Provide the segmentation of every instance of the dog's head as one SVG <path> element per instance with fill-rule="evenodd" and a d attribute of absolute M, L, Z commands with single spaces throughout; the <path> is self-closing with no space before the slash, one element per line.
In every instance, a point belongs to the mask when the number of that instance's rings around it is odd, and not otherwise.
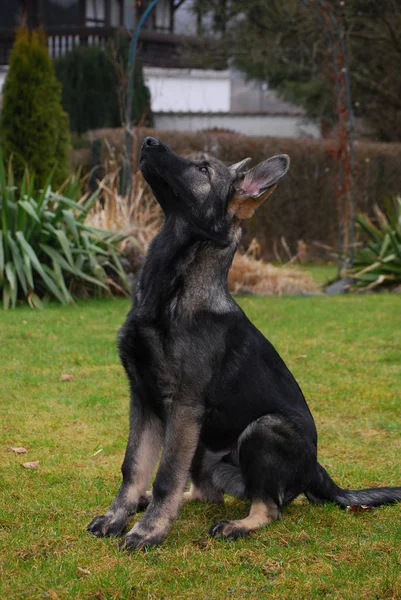
<path fill-rule="evenodd" d="M 205 161 L 189 160 L 178 155 L 159 140 L 153 137 L 145 137 L 140 156 L 140 168 L 144 177 L 151 187 L 156 198 L 167 216 L 174 214 L 179 215 L 185 221 L 194 225 L 206 233 L 223 235 L 239 222 L 251 218 L 255 211 L 274 190 L 278 182 L 288 171 L 290 161 L 288 156 L 284 154 L 275 156 L 248 170 L 247 165 L 251 159 L 247 158 L 229 168 L 216 159 Z"/>

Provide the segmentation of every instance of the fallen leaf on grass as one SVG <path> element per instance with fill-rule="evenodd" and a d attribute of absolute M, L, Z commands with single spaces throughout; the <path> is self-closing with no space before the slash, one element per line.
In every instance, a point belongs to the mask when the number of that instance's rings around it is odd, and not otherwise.
<path fill-rule="evenodd" d="M 19 454 L 27 453 L 27 449 L 24 447 L 12 447 L 11 450 L 16 453 Z"/>
<path fill-rule="evenodd" d="M 79 567 L 77 567 L 78 574 L 90 575 L 91 574 L 90 570 Z"/>
<path fill-rule="evenodd" d="M 209 541 L 209 539 L 207 538 L 201 538 L 199 539 L 193 539 L 192 542 L 200 548 L 203 549 L 207 548 Z"/>
<path fill-rule="evenodd" d="M 51 600 L 61 600 L 60 596 L 58 596 L 56 592 L 52 589 L 51 589 L 46 592 L 45 592 L 44 596 L 45 598 L 49 598 Z"/>
<path fill-rule="evenodd" d="M 61 375 L 60 380 L 61 381 L 72 381 L 76 378 L 73 375 L 64 373 L 64 374 Z"/>
<path fill-rule="evenodd" d="M 30 461 L 32 462 L 27 462 L 22 464 L 21 466 L 27 469 L 35 469 L 39 467 L 40 461 Z"/>
<path fill-rule="evenodd" d="M 355 505 L 351 505 L 347 506 L 347 509 L 346 509 L 348 512 L 357 513 L 368 510 L 372 510 L 374 508 L 372 507 L 373 506 L 353 504 Z"/>
<path fill-rule="evenodd" d="M 295 358 L 296 360 L 303 359 L 307 358 L 307 355 L 305 354 L 299 354 L 301 355 L 297 355 Z"/>

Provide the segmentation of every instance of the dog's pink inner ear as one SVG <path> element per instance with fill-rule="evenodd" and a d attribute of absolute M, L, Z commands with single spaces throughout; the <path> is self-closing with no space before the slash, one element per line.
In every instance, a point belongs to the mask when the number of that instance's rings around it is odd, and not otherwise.
<path fill-rule="evenodd" d="M 289 166 L 289 157 L 286 155 L 277 155 L 257 165 L 238 178 L 237 184 L 236 188 L 244 193 L 255 197 L 262 193 L 274 185 L 287 173 Z"/>
<path fill-rule="evenodd" d="M 258 183 L 251 180 L 252 181 L 247 181 L 246 176 L 242 184 L 239 189 L 245 194 L 254 196 L 258 195 L 260 191 L 261 185 L 258 185 Z"/>
<path fill-rule="evenodd" d="M 241 191 L 239 192 L 235 192 L 230 204 L 230 209 L 234 212 L 236 217 L 241 220 L 246 220 L 251 218 L 257 209 L 275 189 L 276 185 L 274 185 L 256 196 L 250 195 Z"/>
<path fill-rule="evenodd" d="M 234 185 L 236 190 L 230 205 L 231 209 L 239 219 L 247 219 L 251 218 L 256 210 L 274 190 L 279 180 L 287 173 L 289 166 L 289 157 L 286 155 L 277 155 L 261 163 L 239 176 Z"/>

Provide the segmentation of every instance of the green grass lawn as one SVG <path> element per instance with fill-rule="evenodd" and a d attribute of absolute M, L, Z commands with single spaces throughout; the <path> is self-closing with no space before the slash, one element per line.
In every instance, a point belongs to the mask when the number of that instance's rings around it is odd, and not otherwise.
<path fill-rule="evenodd" d="M 336 264 L 316 264 L 311 263 L 304 265 L 295 265 L 298 270 L 306 271 L 310 273 L 317 284 L 323 286 L 331 280 L 336 279 L 338 268 Z"/>
<path fill-rule="evenodd" d="M 59 599 L 134 600 L 190 598 L 194 600 L 264 598 L 279 600 L 334 599 L 399 600 L 401 596 L 401 506 L 384 507 L 355 514 L 332 506 L 312 507 L 301 497 L 285 511 L 282 520 L 236 543 L 206 538 L 209 526 L 219 519 L 242 518 L 247 512 L 246 504 L 228 497 L 225 506 L 195 504 L 184 507 L 163 546 L 132 554 L 118 552 L 116 539 L 97 539 L 84 532 L 89 520 L 106 510 L 118 488 L 128 425 L 128 397 L 126 380 L 116 354 L 115 337 L 129 307 L 127 300 L 83 302 L 78 308 L 51 306 L 41 313 L 22 308 L 0 314 L 1 474 L 0 524 L 2 563 L 0 599 Z M 272 340 L 300 382 L 314 414 L 320 435 L 320 460 L 340 485 L 351 487 L 401 484 L 401 298 L 398 294 L 337 297 L 247 298 L 239 300 L 251 319 Z M 37 470 L 25 470 L 22 462 L 40 460 Z M 14 446 L 26 446 L 29 454 L 17 455 L 9 450 Z M 62 373 L 73 374 L 74 381 L 59 381 Z"/>

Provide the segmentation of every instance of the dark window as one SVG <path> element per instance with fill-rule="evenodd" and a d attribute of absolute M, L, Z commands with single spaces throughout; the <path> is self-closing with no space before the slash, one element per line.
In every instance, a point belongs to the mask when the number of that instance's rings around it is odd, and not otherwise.
<path fill-rule="evenodd" d="M 86 0 L 86 26 L 104 26 L 106 21 L 106 4 L 107 0 Z M 110 6 L 110 0 L 109 0 L 108 5 Z"/>
<path fill-rule="evenodd" d="M 14 28 L 18 23 L 19 17 L 21 13 L 23 4 L 23 0 L 0 0 L 0 28 Z"/>
<path fill-rule="evenodd" d="M 43 2 L 45 26 L 50 26 L 78 25 L 80 12 L 79 9 L 79 0 L 44 0 Z"/>

